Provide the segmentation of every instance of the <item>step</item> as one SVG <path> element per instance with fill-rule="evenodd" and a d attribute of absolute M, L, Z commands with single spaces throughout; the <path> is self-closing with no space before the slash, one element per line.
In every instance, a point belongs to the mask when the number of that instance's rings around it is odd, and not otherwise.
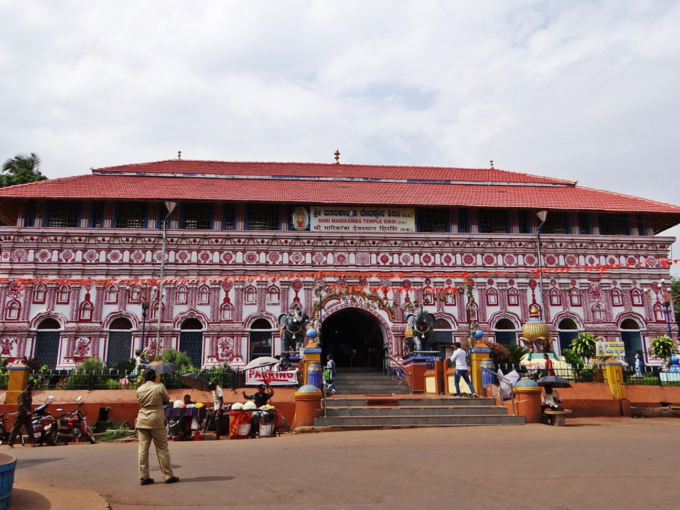
<path fill-rule="evenodd" d="M 378 368 L 370 367 L 337 367 L 335 371 L 339 374 L 354 373 L 382 373 L 382 369 Z"/>
<path fill-rule="evenodd" d="M 399 398 L 389 394 L 369 394 L 362 398 L 358 397 L 345 397 L 341 395 L 327 398 L 326 403 L 327 407 L 352 407 L 356 406 L 360 407 L 369 406 L 371 400 L 377 408 L 382 404 L 390 403 L 391 406 L 393 401 L 395 406 L 418 406 L 422 407 L 437 406 L 477 406 L 494 407 L 495 403 L 494 399 L 490 398 L 464 398 L 460 399 L 453 397 L 438 397 L 434 396 L 429 398 L 425 397 Z"/>
<path fill-rule="evenodd" d="M 494 415 L 457 415 L 451 416 L 429 415 L 421 415 L 417 416 L 381 416 L 359 417 L 352 416 L 315 418 L 315 426 L 353 426 L 374 427 L 404 425 L 415 426 L 440 425 L 505 425 L 526 424 L 526 419 L 522 416 Z"/>
<path fill-rule="evenodd" d="M 352 416 L 357 417 L 386 416 L 422 416 L 420 415 L 443 416 L 478 415 L 507 415 L 507 411 L 504 407 L 481 406 L 431 406 L 427 407 L 417 406 L 366 406 L 364 407 L 355 406 L 351 407 L 327 407 L 326 413 L 326 417 Z"/>
<path fill-rule="evenodd" d="M 344 373 L 336 372 L 336 379 L 354 379 L 375 378 L 379 378 L 392 379 L 392 375 L 387 375 L 382 372 L 362 372 Z"/>
<path fill-rule="evenodd" d="M 409 388 L 405 386 L 386 384 L 372 384 L 368 383 L 360 384 L 340 384 L 334 383 L 335 388 L 339 391 L 355 393 L 391 393 L 395 391 L 401 391 L 410 392 Z"/>

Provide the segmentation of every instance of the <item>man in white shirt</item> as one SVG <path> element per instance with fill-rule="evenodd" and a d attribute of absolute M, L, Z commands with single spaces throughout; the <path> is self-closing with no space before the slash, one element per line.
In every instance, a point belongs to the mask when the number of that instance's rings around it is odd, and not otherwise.
<path fill-rule="evenodd" d="M 216 435 L 216 439 L 219 440 L 221 435 L 221 420 L 223 412 L 224 403 L 223 394 L 223 389 L 219 386 L 214 383 L 210 383 L 209 388 L 212 392 L 213 397 L 214 401 L 214 408 L 213 410 L 215 422 Z"/>
<path fill-rule="evenodd" d="M 460 342 L 454 342 L 454 351 L 450 359 L 451 365 L 453 365 L 455 369 L 455 375 L 454 380 L 457 398 L 461 398 L 461 394 L 459 386 L 459 383 L 461 376 L 470 388 L 472 398 L 476 396 L 474 388 L 469 377 L 467 361 L 467 355 L 466 351 L 462 349 Z"/>

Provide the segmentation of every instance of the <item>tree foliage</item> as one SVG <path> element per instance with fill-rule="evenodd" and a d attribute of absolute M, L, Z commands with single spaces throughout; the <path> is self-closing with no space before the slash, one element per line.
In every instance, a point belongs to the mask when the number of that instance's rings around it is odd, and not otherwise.
<path fill-rule="evenodd" d="M 651 342 L 651 346 L 649 348 L 649 354 L 655 357 L 660 358 L 664 360 L 668 360 L 671 356 L 673 354 L 677 352 L 677 346 L 674 341 L 670 338 L 665 335 L 663 336 L 654 338 Z"/>
<path fill-rule="evenodd" d="M 512 364 L 514 361 L 512 354 L 503 345 L 483 340 L 475 340 L 475 345 L 481 342 L 488 348 L 491 350 L 490 355 L 490 359 L 497 365 L 508 364 Z M 469 352 L 470 350 L 470 344 L 468 340 L 461 342 L 462 348 Z"/>
<path fill-rule="evenodd" d="M 680 279 L 671 276 L 671 293 L 674 311 L 676 323 L 680 324 Z"/>
<path fill-rule="evenodd" d="M 596 340 L 594 335 L 589 333 L 579 333 L 578 337 L 572 340 L 571 346 L 574 353 L 582 359 L 590 359 L 596 356 Z"/>
<path fill-rule="evenodd" d="M 38 155 L 34 153 L 30 153 L 30 155 L 19 154 L 12 158 L 7 159 L 3 164 L 2 169 L 2 175 L 0 175 L 0 187 L 3 187 L 34 182 L 48 179 L 40 173 L 40 168 L 41 161 Z"/>

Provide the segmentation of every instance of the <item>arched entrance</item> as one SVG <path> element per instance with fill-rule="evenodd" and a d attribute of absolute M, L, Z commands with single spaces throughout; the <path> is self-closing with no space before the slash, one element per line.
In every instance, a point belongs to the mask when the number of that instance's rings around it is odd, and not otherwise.
<path fill-rule="evenodd" d="M 116 367 L 119 363 L 129 361 L 132 356 L 132 324 L 127 318 L 119 317 L 111 322 L 109 327 L 107 355 L 106 359 L 109 367 Z"/>
<path fill-rule="evenodd" d="M 325 363 L 327 354 L 332 354 L 338 367 L 349 367 L 382 368 L 385 355 L 385 336 L 378 320 L 370 314 L 360 309 L 350 308 L 334 313 L 323 321 L 322 328 L 322 362 Z"/>
<path fill-rule="evenodd" d="M 621 338 L 624 344 L 625 352 L 625 361 L 631 366 L 633 366 L 635 361 L 635 354 L 640 354 L 640 358 L 644 359 L 643 353 L 644 352 L 640 330 L 640 325 L 633 319 L 628 318 L 622 321 L 620 328 L 621 328 Z"/>
<path fill-rule="evenodd" d="M 272 327 L 268 320 L 261 318 L 254 321 L 250 329 L 250 361 L 251 361 L 260 357 L 272 356 Z"/>
<path fill-rule="evenodd" d="M 563 353 L 565 349 L 571 349 L 571 342 L 578 337 L 578 327 L 575 321 L 570 318 L 564 318 L 558 324 L 558 332 L 560 353 Z"/>
<path fill-rule="evenodd" d="M 203 327 L 201 321 L 195 318 L 188 318 L 182 322 L 180 328 L 179 351 L 184 352 L 191 360 L 192 364 L 196 367 L 202 367 Z"/>
<path fill-rule="evenodd" d="M 41 322 L 37 327 L 37 331 L 35 340 L 34 357 L 39 363 L 41 367 L 45 365 L 51 369 L 56 368 L 58 357 L 60 342 L 60 331 L 61 327 L 58 321 L 51 318 L 47 318 Z"/>
<path fill-rule="evenodd" d="M 517 345 L 517 339 L 516 326 L 511 320 L 504 318 L 498 321 L 495 326 L 495 333 L 496 343 L 504 345 Z"/>

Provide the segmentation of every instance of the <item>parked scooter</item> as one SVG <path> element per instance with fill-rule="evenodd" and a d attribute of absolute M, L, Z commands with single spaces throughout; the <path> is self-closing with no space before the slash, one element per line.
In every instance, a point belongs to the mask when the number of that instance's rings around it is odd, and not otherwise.
<path fill-rule="evenodd" d="M 69 440 L 79 439 L 84 435 L 92 445 L 96 442 L 94 435 L 87 423 L 85 415 L 78 408 L 83 404 L 81 395 L 77 400 L 77 405 L 75 410 L 70 413 L 65 413 L 59 416 L 59 422 L 58 437 L 62 444 L 67 444 Z M 57 409 L 57 411 L 62 411 L 62 409 Z"/>
<path fill-rule="evenodd" d="M 47 411 L 47 407 L 51 404 L 54 397 L 50 395 L 45 403 L 37 407 L 33 412 L 32 424 L 34 432 L 34 439 L 35 443 L 41 445 L 45 442 L 51 445 L 57 445 L 58 433 L 56 419 Z"/>

